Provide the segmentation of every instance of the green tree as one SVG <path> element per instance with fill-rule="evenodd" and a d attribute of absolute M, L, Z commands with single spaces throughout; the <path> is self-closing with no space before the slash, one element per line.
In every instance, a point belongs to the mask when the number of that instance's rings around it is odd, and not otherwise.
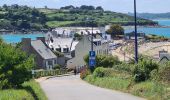
<path fill-rule="evenodd" d="M 111 35 L 112 39 L 117 38 L 115 37 L 119 37 L 123 35 L 124 35 L 124 29 L 121 25 L 113 24 L 115 25 L 111 25 L 110 27 L 106 32 L 106 33 Z"/>
<path fill-rule="evenodd" d="M 31 78 L 31 69 L 33 68 L 34 64 L 34 60 L 32 56 L 28 56 L 26 53 L 21 51 L 21 50 L 10 45 L 9 44 L 1 43 L 0 46 L 0 81 L 0 89 L 15 88 L 19 86 L 26 81 L 30 80 Z"/>

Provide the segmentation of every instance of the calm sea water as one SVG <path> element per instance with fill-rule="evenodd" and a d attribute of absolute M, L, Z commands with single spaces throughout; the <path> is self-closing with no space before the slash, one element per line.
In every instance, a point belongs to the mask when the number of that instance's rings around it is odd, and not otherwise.
<path fill-rule="evenodd" d="M 39 34 L 6 34 L 0 35 L 0 37 L 2 37 L 5 42 L 8 43 L 16 43 L 21 42 L 21 39 L 24 38 L 31 38 L 32 40 L 36 40 L 36 37 L 41 37 L 45 35 L 43 34 L 37 33 Z"/>
<path fill-rule="evenodd" d="M 170 26 L 170 20 L 152 20 L 154 21 L 158 21 L 159 24 L 165 26 Z"/>
<path fill-rule="evenodd" d="M 21 39 L 24 38 L 31 38 L 33 40 L 37 39 L 35 38 L 37 37 L 41 37 L 46 35 L 42 33 L 42 34 L 40 33 L 38 34 L 8 34 L 0 35 L 3 39 L 5 42 L 10 43 L 16 43 L 21 42 Z M 147 34 L 154 34 L 167 37 L 170 38 L 170 28 L 138 28 L 138 32 L 143 32 Z M 170 20 L 156 20 L 154 21 L 158 21 L 160 25 L 170 26 Z M 133 29 L 129 29 L 125 30 L 125 32 L 131 32 L 135 30 Z"/>
<path fill-rule="evenodd" d="M 138 32 L 143 32 L 147 34 L 153 34 L 161 36 L 164 36 L 170 38 L 170 28 L 149 28 L 143 27 L 145 28 L 138 28 Z M 170 20 L 156 20 L 154 21 L 158 21 L 159 24 L 165 26 L 170 26 Z M 134 29 L 128 29 L 124 31 L 126 32 L 126 33 L 134 31 Z"/>

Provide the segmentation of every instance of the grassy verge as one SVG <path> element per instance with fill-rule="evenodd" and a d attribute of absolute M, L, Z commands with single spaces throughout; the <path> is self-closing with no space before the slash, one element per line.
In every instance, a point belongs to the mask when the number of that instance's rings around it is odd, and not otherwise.
<path fill-rule="evenodd" d="M 91 84 L 104 88 L 112 89 L 114 90 L 118 90 L 123 92 L 130 93 L 134 95 L 146 98 L 150 100 L 170 100 L 170 90 L 169 92 L 168 87 L 158 82 L 149 81 L 138 83 L 134 83 L 130 78 L 128 79 L 129 78 L 120 77 L 120 72 L 119 75 L 117 75 L 110 77 L 96 77 L 93 75 L 88 75 L 84 80 L 90 83 Z"/>
<path fill-rule="evenodd" d="M 64 26 L 69 24 L 76 23 L 73 21 L 50 21 L 46 23 L 49 27 L 57 27 Z"/>
<path fill-rule="evenodd" d="M 33 80 L 32 80 L 28 82 L 25 82 L 22 86 L 22 88 L 18 89 L 12 89 L 4 90 L 0 90 L 0 100 L 47 100 L 47 98 L 41 88 L 39 84 Z"/>

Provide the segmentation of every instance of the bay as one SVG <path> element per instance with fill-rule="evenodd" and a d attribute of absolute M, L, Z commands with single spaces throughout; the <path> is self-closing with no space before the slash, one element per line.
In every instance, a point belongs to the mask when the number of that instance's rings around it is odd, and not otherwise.
<path fill-rule="evenodd" d="M 167 27 L 162 28 L 164 27 L 140 27 L 136 30 L 138 30 L 138 32 L 144 32 L 146 34 L 154 34 L 159 36 L 163 36 L 169 38 L 170 38 L 170 28 L 169 27 L 165 28 Z M 153 21 L 158 21 L 159 25 L 166 26 L 170 26 L 170 20 L 155 20 Z M 128 33 L 134 31 L 134 28 L 128 28 L 130 29 L 125 29 L 125 33 Z"/>
<path fill-rule="evenodd" d="M 36 37 L 42 37 L 46 35 L 42 33 L 37 33 L 39 34 L 4 34 L 0 35 L 0 38 L 1 36 L 3 40 L 7 43 L 16 43 L 21 42 L 21 39 L 24 38 L 31 38 L 32 40 L 36 40 Z"/>

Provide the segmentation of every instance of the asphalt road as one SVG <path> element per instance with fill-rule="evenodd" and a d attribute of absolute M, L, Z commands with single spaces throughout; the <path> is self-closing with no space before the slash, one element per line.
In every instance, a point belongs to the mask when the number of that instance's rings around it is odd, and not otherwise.
<path fill-rule="evenodd" d="M 46 80 L 40 81 L 40 84 L 42 88 L 46 94 L 49 100 L 144 100 L 144 99 L 137 97 L 134 96 L 129 94 L 116 91 L 105 89 L 91 85 L 83 81 L 79 78 L 79 75 L 75 76 L 73 75 L 71 76 L 57 77 Z"/>

